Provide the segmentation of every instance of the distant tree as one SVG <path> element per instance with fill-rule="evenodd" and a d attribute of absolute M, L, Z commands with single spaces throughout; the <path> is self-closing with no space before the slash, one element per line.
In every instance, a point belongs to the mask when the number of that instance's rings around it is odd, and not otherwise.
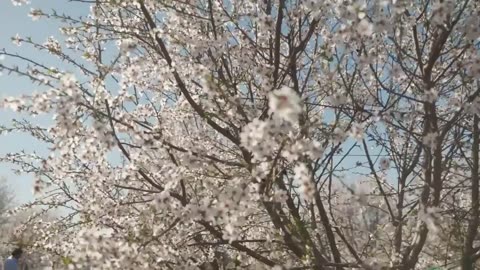
<path fill-rule="evenodd" d="M 33 209 L 30 211 L 7 213 L 13 206 L 14 196 L 12 190 L 7 186 L 5 178 L 0 178 L 0 255 L 0 260 L 10 255 L 11 251 L 16 247 L 21 247 L 25 248 L 25 258 L 31 266 L 34 261 L 36 266 L 40 260 L 41 254 L 33 247 L 33 243 L 37 240 L 34 228 L 28 225 L 23 225 L 28 219 L 37 218 L 43 213 L 40 211 L 36 211 Z"/>
<path fill-rule="evenodd" d="M 17 247 L 20 247 L 24 249 L 24 253 L 22 256 L 22 264 L 26 264 L 30 270 L 41 269 L 50 265 L 50 260 L 46 259 L 43 252 L 35 244 L 42 237 L 36 229 L 36 227 L 31 225 L 29 221 L 34 220 L 32 219 L 49 221 L 52 216 L 46 214 L 44 210 L 38 209 L 31 209 L 28 211 L 12 212 L 4 218 L 4 222 L 0 226 L 0 261 L 9 256 L 12 250 Z M 5 188 L 5 194 L 9 196 L 8 190 Z M 5 214 L 8 211 L 4 211 Z"/>
<path fill-rule="evenodd" d="M 2 258 L 8 254 L 8 247 L 5 245 L 8 241 L 9 223 L 10 219 L 7 216 L 7 211 L 11 205 L 12 200 L 13 198 L 12 194 L 10 190 L 6 184 L 5 178 L 0 178 L 0 235 L 0 258 Z"/>
<path fill-rule="evenodd" d="M 8 221 L 5 214 L 7 210 L 11 204 L 13 197 L 11 192 L 8 188 L 6 184 L 6 182 L 4 178 L 0 178 L 0 226 Z"/>

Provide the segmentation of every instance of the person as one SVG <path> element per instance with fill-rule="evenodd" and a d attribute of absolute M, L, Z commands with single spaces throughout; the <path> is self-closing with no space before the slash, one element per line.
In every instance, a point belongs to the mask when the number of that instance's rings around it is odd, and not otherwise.
<path fill-rule="evenodd" d="M 7 259 L 4 264 L 4 270 L 19 270 L 19 260 L 21 257 L 23 253 L 23 251 L 21 248 L 17 248 L 10 254 L 12 255 L 8 258 Z"/>

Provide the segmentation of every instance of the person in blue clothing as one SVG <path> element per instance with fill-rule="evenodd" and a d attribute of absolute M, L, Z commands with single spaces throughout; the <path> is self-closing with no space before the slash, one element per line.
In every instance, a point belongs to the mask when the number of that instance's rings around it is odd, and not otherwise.
<path fill-rule="evenodd" d="M 21 257 L 23 253 L 23 250 L 20 248 L 16 248 L 12 253 L 10 257 L 5 261 L 4 266 L 4 270 L 19 270 L 19 260 Z"/>

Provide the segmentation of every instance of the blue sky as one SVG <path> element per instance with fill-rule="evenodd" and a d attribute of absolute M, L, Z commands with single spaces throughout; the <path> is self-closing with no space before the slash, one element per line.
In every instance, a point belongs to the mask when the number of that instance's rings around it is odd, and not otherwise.
<path fill-rule="evenodd" d="M 39 8 L 47 12 L 52 9 L 72 15 L 88 14 L 88 5 L 68 2 L 67 0 L 31 0 L 31 4 L 26 6 L 13 6 L 10 0 L 0 0 L 0 49 L 5 49 L 10 52 L 16 52 L 46 64 L 53 65 L 62 68 L 62 64 L 44 54 L 39 54 L 30 47 L 24 44 L 19 47 L 11 43 L 11 38 L 17 34 L 23 37 L 30 36 L 32 39 L 43 43 L 48 36 L 59 36 L 59 23 L 53 20 L 43 19 L 34 22 L 28 15 L 31 8 Z M 15 204 L 27 202 L 33 199 L 32 188 L 33 177 L 26 175 L 16 175 L 11 171 L 12 167 L 8 164 L 0 163 L 0 177 L 6 177 L 8 185 L 15 195 Z M 12 152 L 17 152 L 23 149 L 28 152 L 35 151 L 41 154 L 46 153 L 46 149 L 40 145 L 34 140 L 27 135 L 19 134 L 10 134 L 6 135 L 0 135 L 0 155 L 4 155 Z M 7 96 L 16 96 L 30 93 L 40 89 L 29 81 L 14 75 L 10 76 L 3 74 L 0 78 L 0 98 Z M 0 125 L 8 125 L 12 118 L 22 119 L 27 116 L 9 111 L 0 109 Z M 35 122 L 48 125 L 51 116 L 44 116 L 39 118 L 31 119 Z M 10 59 L 6 58 L 3 62 L 7 64 L 16 64 Z"/>

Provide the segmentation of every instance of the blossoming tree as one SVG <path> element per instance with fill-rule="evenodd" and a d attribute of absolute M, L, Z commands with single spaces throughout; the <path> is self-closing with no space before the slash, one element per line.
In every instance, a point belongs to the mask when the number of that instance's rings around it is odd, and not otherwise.
<path fill-rule="evenodd" d="M 4 243 L 8 241 L 8 235 L 5 235 L 5 232 L 8 225 L 8 221 L 9 221 L 6 217 L 7 213 L 6 213 L 8 209 L 11 204 L 12 198 L 11 193 L 8 189 L 4 183 L 4 180 L 0 178 L 0 228 L 2 232 L 0 236 L 0 242 L 2 243 L 2 247 L 0 247 L 0 259 L 4 257 L 8 254 L 8 251 L 3 247 Z"/>
<path fill-rule="evenodd" d="M 5 221 L 5 214 L 11 204 L 12 200 L 12 197 L 11 192 L 5 184 L 5 180 L 2 178 L 0 178 L 0 225 L 4 223 Z"/>
<path fill-rule="evenodd" d="M 478 51 L 480 11 L 477 1 L 427 0 L 346 1 L 252 0 L 137 0 L 77 0 L 90 6 L 90 15 L 79 18 L 32 8 L 31 17 L 35 20 L 41 18 L 63 21 L 61 40 L 50 37 L 43 43 L 21 35 L 11 38 L 18 45 L 31 46 L 64 62 L 57 68 L 6 50 L 2 54 L 26 63 L 23 67 L 0 65 L 2 71 L 23 76 L 46 89 L 27 96 L 6 98 L 2 106 L 31 114 L 54 114 L 52 127 L 37 126 L 34 122 L 16 121 L 5 132 L 25 131 L 50 146 L 49 156 L 13 152 L 3 159 L 36 176 L 36 202 L 47 209 L 67 208 L 65 216 L 49 222 L 30 220 L 39 235 L 36 246 L 48 252 L 52 259 L 74 269 L 90 266 L 98 269 L 424 269 L 431 266 L 473 268 L 480 254 L 477 232 L 479 224 L 479 134 L 478 125 L 480 62 Z M 12 0 L 15 5 L 27 4 L 25 0 Z"/>

